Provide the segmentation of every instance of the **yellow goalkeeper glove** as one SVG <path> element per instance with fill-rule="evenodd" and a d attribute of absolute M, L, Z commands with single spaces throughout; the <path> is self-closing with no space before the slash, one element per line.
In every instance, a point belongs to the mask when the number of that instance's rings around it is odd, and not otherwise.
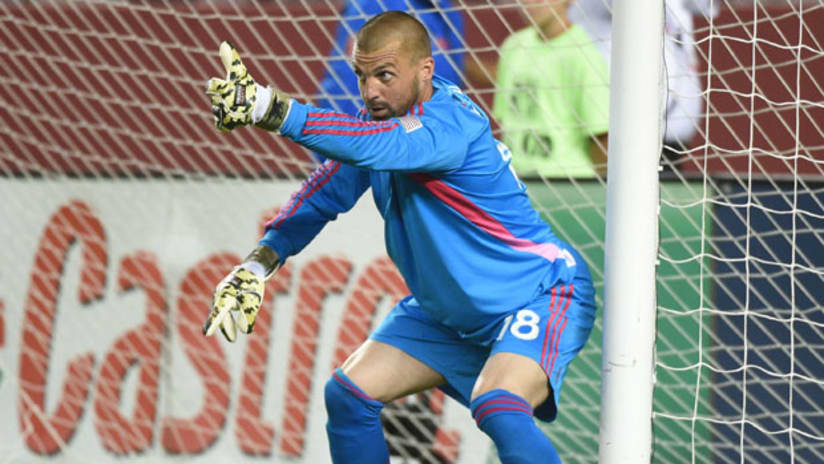
<path fill-rule="evenodd" d="M 269 87 L 263 87 L 254 81 L 241 61 L 238 52 L 231 43 L 225 41 L 220 44 L 219 55 L 227 73 L 226 79 L 212 78 L 207 82 L 206 94 L 210 97 L 213 113 L 215 117 L 215 126 L 222 131 L 229 131 L 239 126 L 254 125 L 269 131 L 278 131 L 288 111 L 290 100 L 287 96 Z"/>
<path fill-rule="evenodd" d="M 264 246 L 258 246 L 246 259 L 241 265 L 237 266 L 218 284 L 213 297 L 212 308 L 203 328 L 204 335 L 211 336 L 219 327 L 224 335 L 231 343 L 237 339 L 237 327 L 245 334 L 251 333 L 264 296 L 264 282 L 279 268 L 279 256 L 271 249 Z M 233 312 L 238 312 L 238 318 L 234 317 Z"/>

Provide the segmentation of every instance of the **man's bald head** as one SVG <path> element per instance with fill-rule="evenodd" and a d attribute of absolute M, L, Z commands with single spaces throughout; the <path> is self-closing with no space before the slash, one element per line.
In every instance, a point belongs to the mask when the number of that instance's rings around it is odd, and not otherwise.
<path fill-rule="evenodd" d="M 381 49 L 394 42 L 399 42 L 401 52 L 408 57 L 412 63 L 431 55 L 431 47 L 429 35 L 422 23 L 407 13 L 400 11 L 388 11 L 375 16 L 365 23 L 356 36 L 356 49 L 362 53 L 370 53 Z"/>
<path fill-rule="evenodd" d="M 365 105 L 373 120 L 385 120 L 392 117 L 399 117 L 408 113 L 414 104 L 419 104 L 431 98 L 433 91 L 434 60 L 431 55 L 431 47 L 428 33 L 421 23 L 408 14 L 398 11 L 391 11 L 374 16 L 358 32 L 352 58 L 353 71 L 357 75 L 359 89 Z"/>

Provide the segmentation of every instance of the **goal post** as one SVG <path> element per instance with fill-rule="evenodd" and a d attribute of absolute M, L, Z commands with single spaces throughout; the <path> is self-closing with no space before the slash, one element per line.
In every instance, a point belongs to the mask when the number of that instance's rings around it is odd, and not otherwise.
<path fill-rule="evenodd" d="M 601 387 L 600 462 L 605 464 L 650 462 L 652 448 L 652 406 L 654 375 L 655 314 L 656 308 L 655 278 L 658 247 L 658 163 L 662 141 L 664 81 L 662 70 L 664 5 L 658 0 L 619 1 L 613 3 L 612 50 L 610 80 L 610 121 L 606 214 L 603 331 Z"/>

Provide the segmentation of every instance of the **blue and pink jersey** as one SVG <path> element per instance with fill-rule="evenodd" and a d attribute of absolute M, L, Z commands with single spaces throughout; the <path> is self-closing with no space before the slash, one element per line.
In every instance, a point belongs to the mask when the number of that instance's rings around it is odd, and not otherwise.
<path fill-rule="evenodd" d="M 436 76 L 433 82 L 434 94 L 430 100 L 414 106 L 408 115 L 383 121 L 369 121 L 362 111 L 361 118 L 293 102 L 280 134 L 329 158 L 304 183 L 278 215 L 270 221 L 260 243 L 272 247 L 284 259 L 301 251 L 320 231 L 327 222 L 351 208 L 370 186 L 376 206 L 385 220 L 386 247 L 421 309 L 434 319 L 470 338 L 490 330 L 503 314 L 524 306 L 557 285 L 570 284 L 584 262 L 568 244 L 558 238 L 532 207 L 524 187 L 510 168 L 511 152 L 491 135 L 489 117 L 453 84 Z"/>

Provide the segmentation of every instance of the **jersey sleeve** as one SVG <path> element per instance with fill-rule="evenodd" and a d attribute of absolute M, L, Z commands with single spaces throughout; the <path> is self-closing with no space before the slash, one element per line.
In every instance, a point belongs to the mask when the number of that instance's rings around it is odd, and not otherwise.
<path fill-rule="evenodd" d="M 282 135 L 302 145 L 327 157 L 356 167 L 381 171 L 419 172 L 452 170 L 461 166 L 468 150 L 469 140 L 456 120 L 450 120 L 448 113 L 445 117 L 423 115 L 422 105 L 418 105 L 418 115 L 412 115 L 380 121 L 363 121 L 353 116 L 318 108 L 292 100 L 289 112 L 280 130 Z"/>
<path fill-rule="evenodd" d="M 264 235 L 259 244 L 269 246 L 279 254 L 282 263 L 289 257 L 301 251 L 322 229 L 330 221 L 336 219 L 337 215 L 351 209 L 370 185 L 368 172 L 333 160 L 327 160 L 312 173 L 301 185 L 300 189 L 293 193 L 289 201 L 274 218 L 267 222 Z"/>

